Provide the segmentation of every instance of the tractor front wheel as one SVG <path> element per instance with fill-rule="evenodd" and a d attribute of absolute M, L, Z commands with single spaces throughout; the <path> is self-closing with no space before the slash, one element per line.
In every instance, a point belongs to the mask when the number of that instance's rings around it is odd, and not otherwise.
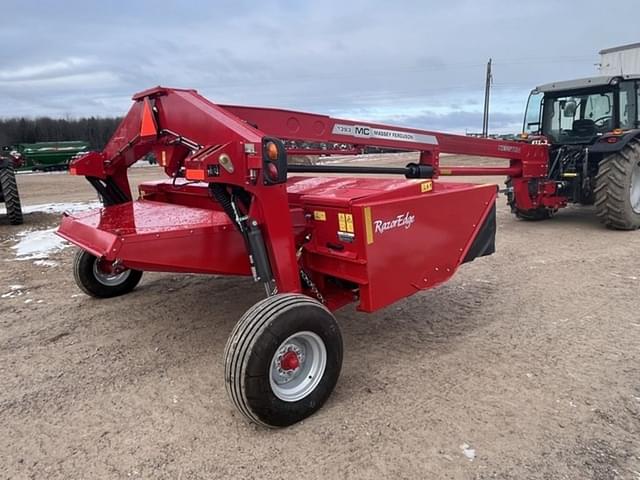
<path fill-rule="evenodd" d="M 336 385 L 342 365 L 343 346 L 339 327 L 332 313 L 316 300 L 300 294 L 279 294 L 260 301 L 245 313 L 235 327 L 227 342 L 224 357 L 225 383 L 230 399 L 239 412 L 251 421 L 269 427 L 282 427 L 291 425 L 311 415 L 325 403 Z"/>
<path fill-rule="evenodd" d="M 23 218 L 19 194 L 16 179 L 15 172 L 12 166 L 8 166 L 5 168 L 0 168 L 0 190 L 4 199 L 7 214 L 10 224 L 15 225 L 19 225 L 23 223 Z"/>
<path fill-rule="evenodd" d="M 596 212 L 602 223 L 609 228 L 620 230 L 634 230 L 640 228 L 640 139 L 633 139 L 622 150 L 606 157 L 600 162 L 596 182 L 595 198 Z"/>
<path fill-rule="evenodd" d="M 83 250 L 79 250 L 76 254 L 74 259 L 73 270 L 75 280 L 79 288 L 88 295 L 99 298 L 107 298 L 119 296 L 130 292 L 136 287 L 142 276 L 142 271 L 131 269 L 114 269 L 112 265 L 108 265 L 102 260 Z"/>

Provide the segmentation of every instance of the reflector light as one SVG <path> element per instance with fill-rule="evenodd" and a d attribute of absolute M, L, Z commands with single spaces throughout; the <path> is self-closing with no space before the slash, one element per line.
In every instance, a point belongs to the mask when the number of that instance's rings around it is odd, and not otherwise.
<path fill-rule="evenodd" d="M 140 137 L 157 136 L 157 130 L 153 116 L 151 110 L 148 99 L 145 98 L 143 105 L 142 120 L 140 130 Z"/>
<path fill-rule="evenodd" d="M 267 167 L 267 173 L 270 178 L 274 180 L 278 179 L 278 174 L 279 174 L 277 166 L 273 163 L 269 163 Z"/>
<path fill-rule="evenodd" d="M 279 154 L 277 145 L 273 142 L 269 142 L 267 145 L 267 155 L 270 160 L 274 161 L 278 159 L 278 154 Z"/>
<path fill-rule="evenodd" d="M 188 180 L 204 180 L 205 178 L 205 174 L 204 170 L 196 169 L 186 169 L 185 176 Z"/>

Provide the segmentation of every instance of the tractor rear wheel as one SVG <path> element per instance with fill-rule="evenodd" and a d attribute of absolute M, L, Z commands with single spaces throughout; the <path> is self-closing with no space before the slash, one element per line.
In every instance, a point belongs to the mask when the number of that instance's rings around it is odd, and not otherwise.
<path fill-rule="evenodd" d="M 325 403 L 336 385 L 342 365 L 343 346 L 338 324 L 329 310 L 316 300 L 300 294 L 279 294 L 260 301 L 247 311 L 236 325 L 227 342 L 224 357 L 225 381 L 228 395 L 239 412 L 251 421 L 269 427 L 282 427 L 291 425 L 311 415 Z"/>
<path fill-rule="evenodd" d="M 10 224 L 15 225 L 19 225 L 23 223 L 23 218 L 19 194 L 16 179 L 15 172 L 12 166 L 8 166 L 5 168 L 0 168 L 0 189 L 5 203 L 7 215 L 9 219 Z"/>
<path fill-rule="evenodd" d="M 620 151 L 606 157 L 599 163 L 599 170 L 596 178 L 595 201 L 597 215 L 602 223 L 609 228 L 620 230 L 634 230 L 640 228 L 640 139 L 633 139 Z"/>
<path fill-rule="evenodd" d="M 131 269 L 125 269 L 121 271 L 115 271 L 108 269 L 109 265 L 104 264 L 101 260 L 88 252 L 80 249 L 75 255 L 73 267 L 74 278 L 79 288 L 88 295 L 99 298 L 109 298 L 119 296 L 130 292 L 136 287 L 142 276 L 142 271 Z"/>

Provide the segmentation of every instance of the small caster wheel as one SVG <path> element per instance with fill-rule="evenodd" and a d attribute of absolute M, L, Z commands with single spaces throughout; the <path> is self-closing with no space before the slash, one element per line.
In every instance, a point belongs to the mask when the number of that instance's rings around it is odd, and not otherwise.
<path fill-rule="evenodd" d="M 142 276 L 142 271 L 130 269 L 125 269 L 121 271 L 113 271 L 112 266 L 84 250 L 79 250 L 74 258 L 73 271 L 75 280 L 79 288 L 89 295 L 94 297 L 103 298 L 108 298 L 122 295 L 130 292 L 136 287 Z"/>

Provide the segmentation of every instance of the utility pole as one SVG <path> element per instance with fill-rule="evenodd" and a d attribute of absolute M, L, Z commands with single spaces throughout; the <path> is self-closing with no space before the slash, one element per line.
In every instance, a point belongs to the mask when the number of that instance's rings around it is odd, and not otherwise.
<path fill-rule="evenodd" d="M 483 119 L 482 134 L 483 138 L 488 136 L 489 122 L 489 114 L 490 92 L 492 81 L 492 61 L 491 57 L 488 61 L 486 71 L 485 94 Z"/>

